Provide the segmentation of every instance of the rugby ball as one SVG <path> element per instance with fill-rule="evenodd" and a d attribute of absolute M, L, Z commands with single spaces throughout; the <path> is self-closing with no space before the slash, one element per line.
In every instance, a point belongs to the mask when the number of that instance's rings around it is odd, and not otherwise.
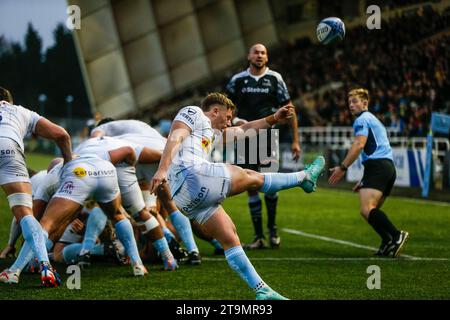
<path fill-rule="evenodd" d="M 345 36 L 345 26 L 342 20 L 336 17 L 330 17 L 322 20 L 318 25 L 316 31 L 317 38 L 319 42 L 325 45 L 330 44 L 339 40 L 343 40 Z"/>

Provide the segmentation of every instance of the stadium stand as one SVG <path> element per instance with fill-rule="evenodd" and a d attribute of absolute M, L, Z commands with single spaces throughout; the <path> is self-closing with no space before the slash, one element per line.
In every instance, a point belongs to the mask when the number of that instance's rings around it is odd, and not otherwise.
<path fill-rule="evenodd" d="M 308 38 L 300 39 L 293 44 L 286 44 L 270 50 L 270 67 L 284 75 L 288 87 L 299 113 L 301 126 L 351 126 L 351 118 L 346 101 L 346 92 L 357 85 L 369 88 L 372 98 L 370 109 L 391 130 L 407 137 L 426 136 L 431 112 L 450 113 L 450 80 L 445 76 L 449 71 L 450 53 L 448 49 L 450 42 L 450 7 L 440 13 L 429 6 L 424 6 L 416 10 L 404 12 L 395 18 L 382 22 L 383 33 L 367 29 L 364 25 L 347 30 L 346 40 L 332 46 L 313 44 Z M 147 112 L 144 116 L 151 119 L 154 125 L 161 118 L 171 117 L 181 106 L 197 102 L 204 93 L 223 89 L 230 75 L 243 68 L 241 64 L 221 78 L 186 91 L 168 100 L 164 101 L 154 109 L 160 112 Z"/>

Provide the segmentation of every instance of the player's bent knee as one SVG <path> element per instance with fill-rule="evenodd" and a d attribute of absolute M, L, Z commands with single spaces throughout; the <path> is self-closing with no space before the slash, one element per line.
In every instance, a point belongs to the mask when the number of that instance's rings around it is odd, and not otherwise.
<path fill-rule="evenodd" d="M 373 208 L 374 210 L 375 206 L 365 206 L 360 208 L 360 212 L 361 216 L 362 216 L 366 219 L 368 219 L 369 215 Z"/>
<path fill-rule="evenodd" d="M 11 209 L 15 206 L 24 206 L 29 208 L 32 209 L 32 197 L 30 194 L 24 193 L 16 193 L 9 195 L 7 198 Z"/>

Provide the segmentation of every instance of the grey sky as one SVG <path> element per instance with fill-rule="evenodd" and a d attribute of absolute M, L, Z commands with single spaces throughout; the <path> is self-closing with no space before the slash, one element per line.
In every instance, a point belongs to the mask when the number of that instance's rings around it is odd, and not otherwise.
<path fill-rule="evenodd" d="M 26 33 L 28 22 L 31 22 L 33 26 L 38 32 L 42 39 L 44 49 L 54 44 L 53 37 L 53 31 L 58 23 L 65 23 L 67 17 L 66 10 L 67 5 L 66 0 L 0 0 L 0 34 L 6 37 L 6 39 L 15 41 L 23 44 L 23 40 Z"/>

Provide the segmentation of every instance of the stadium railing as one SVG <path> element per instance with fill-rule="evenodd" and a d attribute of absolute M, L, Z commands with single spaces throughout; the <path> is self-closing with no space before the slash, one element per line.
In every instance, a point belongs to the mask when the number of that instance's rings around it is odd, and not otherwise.
<path fill-rule="evenodd" d="M 352 127 L 329 127 L 307 127 L 299 128 L 299 136 L 301 144 L 325 146 L 334 149 L 349 148 L 354 138 Z M 425 149 L 427 138 L 425 137 L 405 137 L 398 130 L 387 128 L 388 137 L 392 146 L 403 148 L 409 148 L 414 150 Z M 450 149 L 450 141 L 446 138 L 436 137 L 433 142 L 433 153 L 442 159 Z"/>

